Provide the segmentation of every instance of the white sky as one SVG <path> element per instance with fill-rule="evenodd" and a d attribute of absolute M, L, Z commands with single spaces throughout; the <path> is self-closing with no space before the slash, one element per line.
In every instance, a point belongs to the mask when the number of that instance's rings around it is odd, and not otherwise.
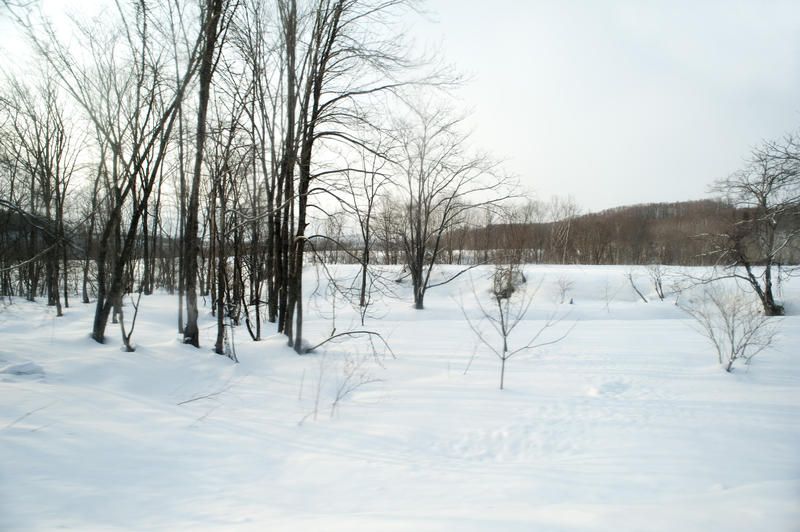
<path fill-rule="evenodd" d="M 474 110 L 475 142 L 506 161 L 506 170 L 518 176 L 537 197 L 572 195 L 583 210 L 597 210 L 623 204 L 702 199 L 711 181 L 737 170 L 750 148 L 761 139 L 777 137 L 800 126 L 800 2 L 757 1 L 683 2 L 612 1 L 429 0 L 430 20 L 417 20 L 410 32 L 418 41 L 440 45 L 444 57 L 472 75 L 472 82 L 460 92 L 464 105 Z"/>

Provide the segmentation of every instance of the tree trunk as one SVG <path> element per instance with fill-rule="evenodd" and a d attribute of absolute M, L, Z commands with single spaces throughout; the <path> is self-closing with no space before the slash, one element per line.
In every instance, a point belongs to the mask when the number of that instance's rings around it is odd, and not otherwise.
<path fill-rule="evenodd" d="M 774 298 L 772 286 L 772 278 L 771 265 L 767 264 L 765 267 L 764 276 L 764 289 L 762 297 L 762 302 L 765 314 L 768 316 L 780 316 L 784 315 L 784 306 L 777 304 Z"/>
<path fill-rule="evenodd" d="M 184 238 L 185 244 L 185 261 L 186 265 L 185 280 L 187 311 L 187 321 L 184 332 L 184 342 L 199 348 L 199 340 L 197 294 L 197 260 L 199 244 L 197 237 L 198 227 L 199 195 L 206 130 L 207 113 L 210 94 L 210 88 L 213 71 L 218 26 L 222 10 L 222 0 L 206 0 L 207 11 L 204 30 L 204 47 L 199 72 L 199 100 L 196 139 L 196 152 L 189 205 L 187 215 L 186 233 Z"/>
<path fill-rule="evenodd" d="M 297 20 L 295 0 L 289 0 L 287 7 L 285 3 L 279 4 L 284 35 L 284 44 L 286 56 L 286 112 L 286 130 L 284 140 L 283 156 L 281 161 L 280 178 L 284 186 L 283 195 L 284 206 L 280 226 L 279 244 L 276 248 L 276 283 L 279 287 L 278 316 L 278 330 L 287 336 L 289 345 L 293 343 L 291 310 L 289 302 L 291 297 L 290 291 L 292 260 L 292 243 L 289 238 L 292 233 L 294 202 L 294 169 L 296 162 L 296 108 L 297 104 L 296 57 Z"/>
<path fill-rule="evenodd" d="M 217 244 L 217 260 L 216 307 L 217 329 L 217 336 L 215 344 L 215 352 L 218 354 L 225 354 L 224 349 L 224 342 L 225 292 L 226 266 L 226 258 L 224 242 L 224 220 L 219 220 L 215 225 L 216 229 L 212 234 L 212 240 L 216 238 Z M 211 215 L 216 217 L 217 212 L 224 217 L 224 196 L 220 190 L 220 204 L 219 209 L 213 209 Z M 213 257 L 209 262 L 213 265 Z"/>
<path fill-rule="evenodd" d="M 367 272 L 369 261 L 369 248 L 366 244 L 362 252 L 361 277 L 360 300 L 360 307 L 367 307 L 366 295 L 367 277 Z"/>

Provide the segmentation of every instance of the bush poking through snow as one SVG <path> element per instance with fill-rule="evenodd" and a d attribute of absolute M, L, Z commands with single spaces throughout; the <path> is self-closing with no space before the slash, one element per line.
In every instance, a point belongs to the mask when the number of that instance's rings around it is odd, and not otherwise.
<path fill-rule="evenodd" d="M 664 286 L 664 281 L 668 276 L 669 272 L 667 267 L 659 264 L 652 264 L 647 266 L 647 273 L 653 285 L 654 290 L 661 301 L 665 300 Z"/>
<path fill-rule="evenodd" d="M 492 293 L 493 297 L 499 300 L 504 299 L 508 299 L 528 281 L 518 264 L 512 264 L 507 266 L 497 266 L 492 277 L 493 282 Z"/>
<path fill-rule="evenodd" d="M 740 289 L 727 287 L 719 283 L 712 283 L 704 286 L 701 297 L 692 297 L 679 306 L 693 318 L 697 330 L 711 342 L 717 352 L 719 363 L 724 365 L 727 372 L 731 372 L 734 362 L 742 359 L 747 365 L 754 356 L 773 344 L 775 337 L 775 319 L 765 315 L 760 307 Z"/>

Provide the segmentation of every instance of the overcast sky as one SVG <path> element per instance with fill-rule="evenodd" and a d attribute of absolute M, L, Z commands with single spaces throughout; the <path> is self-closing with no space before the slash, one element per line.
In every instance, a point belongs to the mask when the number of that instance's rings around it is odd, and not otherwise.
<path fill-rule="evenodd" d="M 542 200 L 554 195 L 572 195 L 585 212 L 627 204 L 705 198 L 709 183 L 736 170 L 751 147 L 761 139 L 777 137 L 800 126 L 800 2 L 709 2 L 647 1 L 429 0 L 427 20 L 417 20 L 410 31 L 417 40 L 440 45 L 442 54 L 472 76 L 472 81 L 459 93 L 464 105 L 474 110 L 475 141 L 506 162 L 506 167 Z"/>
<path fill-rule="evenodd" d="M 429 15 L 411 18 L 410 34 L 418 43 L 438 47 L 444 57 L 472 78 L 458 94 L 464 107 L 473 110 L 474 142 L 504 161 L 506 170 L 517 176 L 534 196 L 546 200 L 552 195 L 572 196 L 585 212 L 624 204 L 702 199 L 711 182 L 736 170 L 754 143 L 800 128 L 800 1 L 730 1 L 491 0 L 430 0 L 422 3 Z M 81 0 L 90 6 L 96 0 Z"/>

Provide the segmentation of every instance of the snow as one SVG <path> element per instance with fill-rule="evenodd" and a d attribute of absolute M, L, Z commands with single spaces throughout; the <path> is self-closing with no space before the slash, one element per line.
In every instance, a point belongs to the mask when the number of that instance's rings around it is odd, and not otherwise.
<path fill-rule="evenodd" d="M 366 337 L 329 343 L 310 355 L 297 356 L 277 333 L 252 343 L 242 325 L 234 333 L 239 365 L 210 351 L 216 333 L 211 315 L 203 313 L 201 350 L 181 344 L 176 329 L 176 296 L 145 296 L 134 334 L 136 352 L 124 353 L 116 326 L 109 324 L 106 346 L 88 339 L 93 306 L 73 302 L 61 319 L 47 306 L 18 299 L 0 309 L 0 530 L 523 530 L 799 530 L 800 521 L 800 318 L 796 314 L 800 280 L 790 280 L 781 287 L 790 315 L 781 319 L 778 343 L 729 375 L 721 368 L 711 347 L 693 328 L 670 294 L 663 303 L 655 297 L 643 268 L 622 267 L 527 266 L 528 286 L 540 286 L 526 321 L 512 342 L 522 342 L 554 313 L 564 317 L 551 334 L 576 326 L 564 341 L 508 360 L 504 391 L 498 390 L 500 361 L 477 341 L 461 313 L 478 316 L 473 294 L 487 298 L 491 268 L 479 268 L 427 293 L 425 311 L 413 310 L 407 283 L 394 285 L 402 299 L 384 299 L 363 328 L 340 296 L 336 312 L 309 267 L 306 333 L 311 342 L 336 331 L 367 328 L 384 334 L 394 355 L 381 349 L 373 355 Z M 571 280 L 574 305 L 559 304 L 558 278 Z M 641 302 L 625 277 L 629 271 L 651 303 Z M 352 267 L 339 267 L 340 276 L 355 276 Z M 441 280 L 454 271 L 448 267 L 435 274 Z"/>
<path fill-rule="evenodd" d="M 44 372 L 42 368 L 33 362 L 27 362 L 25 363 L 9 365 L 0 369 L 0 374 L 6 374 L 18 376 L 32 376 L 43 375 Z"/>

